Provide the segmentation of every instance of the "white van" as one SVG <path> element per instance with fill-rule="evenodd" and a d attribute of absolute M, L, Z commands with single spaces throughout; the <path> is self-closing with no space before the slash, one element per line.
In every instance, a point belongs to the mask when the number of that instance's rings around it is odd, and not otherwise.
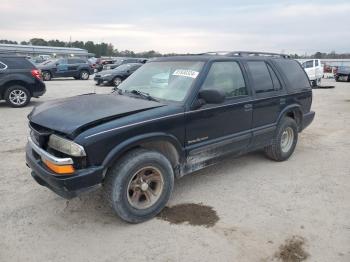
<path fill-rule="evenodd" d="M 304 61 L 302 64 L 302 66 L 307 74 L 312 85 L 315 86 L 319 85 L 321 83 L 321 79 L 323 76 L 323 66 L 321 63 L 320 59 L 309 59 L 311 60 Z"/>

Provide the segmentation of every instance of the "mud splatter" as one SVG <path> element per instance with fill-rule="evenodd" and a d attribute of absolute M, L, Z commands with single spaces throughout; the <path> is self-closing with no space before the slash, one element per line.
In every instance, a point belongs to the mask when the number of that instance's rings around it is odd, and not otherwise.
<path fill-rule="evenodd" d="M 216 212 L 212 207 L 199 204 L 187 203 L 189 204 L 181 204 L 170 207 L 165 207 L 162 211 L 157 217 L 160 219 L 167 221 L 172 224 L 177 224 L 188 223 L 189 225 L 198 226 L 212 227 L 216 224 L 219 219 Z"/>
<path fill-rule="evenodd" d="M 286 240 L 284 244 L 279 247 L 279 250 L 275 255 L 276 258 L 284 262 L 300 262 L 306 260 L 309 256 L 309 255 L 303 248 L 305 242 L 304 238 L 303 238 L 299 236 L 294 236 L 291 238 Z"/>

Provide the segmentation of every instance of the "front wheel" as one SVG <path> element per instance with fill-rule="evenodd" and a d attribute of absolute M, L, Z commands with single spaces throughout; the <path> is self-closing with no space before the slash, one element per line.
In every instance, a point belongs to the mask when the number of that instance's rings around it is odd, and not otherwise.
<path fill-rule="evenodd" d="M 141 149 L 137 149 L 130 152 L 119 161 L 107 173 L 104 183 L 106 197 L 116 214 L 124 220 L 130 223 L 139 223 L 154 217 L 164 208 L 170 197 L 174 183 L 174 176 L 172 166 L 166 157 L 158 152 Z"/>
<path fill-rule="evenodd" d="M 89 78 L 89 72 L 85 70 L 82 70 L 80 73 L 79 78 L 82 80 L 88 80 Z"/>
<path fill-rule="evenodd" d="M 271 145 L 265 147 L 265 154 L 271 159 L 277 161 L 283 161 L 288 159 L 293 153 L 297 143 L 298 137 L 298 128 L 295 120 L 289 117 L 284 117 L 286 118 L 282 119 L 278 126 Z"/>
<path fill-rule="evenodd" d="M 19 85 L 15 85 L 8 88 L 5 93 L 5 99 L 8 105 L 17 108 L 26 106 L 30 101 L 31 97 L 29 91 L 24 87 Z"/>
<path fill-rule="evenodd" d="M 42 74 L 43 80 L 45 81 L 49 81 L 53 78 L 52 77 L 51 73 L 47 71 L 43 71 Z"/>
<path fill-rule="evenodd" d="M 113 80 L 113 85 L 117 87 L 118 86 L 122 83 L 122 79 L 119 77 L 115 77 Z"/>

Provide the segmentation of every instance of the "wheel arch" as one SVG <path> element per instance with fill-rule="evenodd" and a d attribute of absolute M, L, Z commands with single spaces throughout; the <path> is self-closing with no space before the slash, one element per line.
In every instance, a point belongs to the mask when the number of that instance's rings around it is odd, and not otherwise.
<path fill-rule="evenodd" d="M 30 95 L 32 96 L 32 92 L 30 88 L 29 87 L 28 83 L 24 80 L 10 80 L 1 85 L 3 88 L 1 89 L 0 96 L 2 98 L 4 98 L 6 91 L 9 87 L 16 85 L 18 85 L 22 86 L 27 89 Z"/>
<path fill-rule="evenodd" d="M 115 163 L 124 155 L 128 152 L 134 149 L 139 148 L 143 148 L 157 151 L 165 156 L 170 162 L 173 168 L 176 169 L 178 165 L 184 161 L 184 152 L 180 143 L 176 137 L 172 135 L 163 133 L 151 133 L 134 137 L 130 139 L 123 142 L 112 149 L 107 156 L 103 162 L 103 166 L 108 170 Z"/>
<path fill-rule="evenodd" d="M 295 120 L 296 123 L 298 127 L 298 131 L 301 131 L 302 127 L 303 115 L 301 105 L 297 104 L 292 104 L 283 109 L 278 118 L 277 124 L 278 123 L 283 119 L 283 118 L 287 116 Z"/>

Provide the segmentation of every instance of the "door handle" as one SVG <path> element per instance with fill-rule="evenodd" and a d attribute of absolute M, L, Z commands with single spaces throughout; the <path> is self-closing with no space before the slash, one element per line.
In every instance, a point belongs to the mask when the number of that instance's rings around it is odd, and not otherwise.
<path fill-rule="evenodd" d="M 286 98 L 281 98 L 280 101 L 281 106 L 282 105 L 286 104 Z"/>
<path fill-rule="evenodd" d="M 251 111 L 253 107 L 252 104 L 245 104 L 244 106 L 244 110 L 247 111 Z"/>

